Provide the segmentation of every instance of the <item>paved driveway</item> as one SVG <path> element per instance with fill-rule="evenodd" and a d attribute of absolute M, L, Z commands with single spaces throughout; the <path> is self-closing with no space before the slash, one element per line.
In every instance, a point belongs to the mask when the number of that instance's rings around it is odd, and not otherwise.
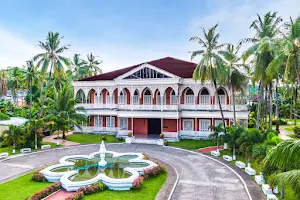
<path fill-rule="evenodd" d="M 178 171 L 179 177 L 179 181 L 172 198 L 175 200 L 203 199 L 208 200 L 215 200 L 219 199 L 226 200 L 248 200 L 249 198 L 242 182 L 235 173 L 223 165 L 204 156 L 198 155 L 193 152 L 161 146 L 140 144 L 106 144 L 106 149 L 118 152 L 144 152 L 153 157 L 169 163 Z M 65 148 L 57 149 L 50 151 L 43 151 L 18 157 L 0 162 L 0 183 L 8 180 L 12 178 L 36 169 L 41 168 L 54 163 L 57 163 L 60 158 L 67 155 L 82 154 L 89 154 L 98 150 L 100 146 L 96 145 L 88 145 L 84 146 L 76 146 Z M 260 198 L 253 198 L 254 199 L 262 199 Z"/>

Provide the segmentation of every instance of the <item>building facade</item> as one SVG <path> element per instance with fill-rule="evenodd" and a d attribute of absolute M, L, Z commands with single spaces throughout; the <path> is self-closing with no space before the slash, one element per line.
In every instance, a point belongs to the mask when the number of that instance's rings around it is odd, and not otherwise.
<path fill-rule="evenodd" d="M 207 138 L 211 131 L 210 126 L 222 123 L 220 111 L 216 95 L 218 92 L 227 126 L 232 123 L 233 117 L 233 107 L 231 101 L 231 93 L 227 85 L 219 86 L 216 91 L 209 80 L 202 84 L 192 79 L 193 72 L 197 64 L 168 57 L 160 59 L 114 71 L 73 82 L 74 89 L 74 93 L 79 102 L 76 106 L 80 106 L 85 107 L 89 120 L 88 124 L 82 126 L 82 130 L 76 128 L 74 132 L 107 133 L 115 134 L 118 136 L 126 135 L 131 132 L 135 135 L 158 135 L 162 132 L 166 138 L 172 140 L 176 140 L 180 138 Z M 236 114 L 237 120 L 246 122 L 248 118 L 246 99 L 236 103 Z"/>

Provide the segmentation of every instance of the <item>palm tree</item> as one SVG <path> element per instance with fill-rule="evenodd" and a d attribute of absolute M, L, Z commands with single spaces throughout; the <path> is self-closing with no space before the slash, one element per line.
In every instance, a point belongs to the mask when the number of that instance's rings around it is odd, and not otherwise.
<path fill-rule="evenodd" d="M 296 195 L 297 199 L 300 199 L 300 182 L 299 184 L 300 176 L 300 140 L 287 140 L 289 141 L 284 141 L 280 143 L 269 152 L 265 158 L 263 164 L 264 175 L 270 175 L 274 173 L 278 173 L 271 181 L 271 185 L 283 184 L 287 183 L 291 185 L 295 195 Z"/>
<path fill-rule="evenodd" d="M 60 81 L 60 77 L 64 75 L 64 67 L 63 65 L 69 66 L 70 62 L 68 58 L 61 56 L 61 52 L 62 53 L 66 50 L 67 50 L 69 45 L 64 46 L 60 46 L 60 42 L 63 37 L 60 37 L 59 33 L 58 32 L 52 33 L 54 32 L 49 32 L 45 42 L 38 41 L 40 42 L 39 43 L 40 48 L 46 52 L 38 54 L 32 58 L 34 59 L 32 60 L 36 61 L 38 60 L 37 66 L 41 66 L 41 70 L 42 74 L 45 74 L 48 70 L 50 64 L 50 67 L 47 84 L 46 83 L 46 88 L 43 98 L 41 95 L 41 106 L 39 114 L 39 116 L 37 117 L 41 118 L 43 113 L 44 104 L 46 99 L 52 76 L 52 73 L 54 73 L 54 77 Z"/>
<path fill-rule="evenodd" d="M 90 53 L 91 54 L 87 54 L 87 64 L 84 66 L 89 70 L 89 74 L 90 76 L 100 74 L 102 73 L 102 71 L 99 67 L 99 65 L 104 61 L 98 60 L 96 60 L 96 57 Z"/>
<path fill-rule="evenodd" d="M 277 12 L 269 12 L 265 14 L 263 20 L 259 14 L 257 19 L 251 23 L 250 29 L 251 27 L 256 31 L 255 38 L 248 38 L 244 39 L 239 43 L 247 43 L 251 42 L 251 43 L 255 44 L 249 48 L 244 52 L 243 57 L 244 61 L 248 59 L 253 54 L 253 58 L 252 63 L 254 67 L 253 72 L 253 81 L 260 81 L 259 88 L 260 86 L 258 110 L 257 113 L 256 128 L 258 131 L 260 121 L 261 107 L 263 102 L 264 92 L 264 88 L 266 84 L 270 83 L 270 80 L 268 80 L 265 71 L 269 64 L 273 60 L 272 51 L 273 51 L 272 46 L 272 41 L 277 35 L 279 31 L 277 26 L 282 22 L 282 18 L 277 16 Z"/>
<path fill-rule="evenodd" d="M 13 67 L 10 73 L 11 73 L 9 78 L 8 83 L 9 88 L 11 88 L 13 98 L 16 100 L 14 101 L 18 100 L 18 91 L 21 87 L 22 85 L 22 81 L 21 79 L 23 71 L 18 67 Z"/>
<path fill-rule="evenodd" d="M 7 140 L 8 142 L 13 144 L 13 148 L 12 153 L 15 154 L 16 150 L 16 148 L 21 142 L 22 144 L 23 138 L 24 140 L 23 135 L 21 127 L 16 126 L 12 125 L 9 125 L 9 129 L 4 131 L 3 132 L 4 135 L 7 135 Z"/>
<path fill-rule="evenodd" d="M 225 130 L 225 128 L 223 128 L 223 124 L 220 124 L 216 126 L 210 126 L 210 127 L 213 131 L 213 133 L 209 135 L 209 138 L 213 140 L 217 145 L 217 151 L 219 151 L 219 140 L 223 138 L 224 135 L 221 134 L 224 134 Z"/>
<path fill-rule="evenodd" d="M 202 56 L 201 60 L 197 66 L 193 74 L 193 78 L 201 81 L 201 83 L 208 79 L 212 81 L 215 88 L 216 93 L 223 123 L 223 127 L 225 128 L 225 121 L 221 103 L 220 98 L 217 91 L 217 82 L 223 83 L 226 82 L 227 74 L 227 67 L 223 64 L 222 59 L 218 53 L 225 44 L 219 44 L 218 41 L 221 33 L 216 33 L 216 29 L 219 25 L 217 24 L 211 28 L 207 31 L 202 27 L 204 38 L 204 40 L 196 36 L 191 38 L 190 41 L 196 41 L 201 45 L 202 49 L 192 52 L 191 59 L 192 59 L 196 56 Z"/>
<path fill-rule="evenodd" d="M 245 130 L 242 126 L 238 125 L 233 128 L 232 126 L 228 126 L 225 128 L 229 130 L 228 131 L 225 135 L 225 137 L 227 137 L 230 141 L 233 154 L 233 160 L 236 160 L 236 142 L 237 140 L 240 136 Z"/>
<path fill-rule="evenodd" d="M 80 54 L 74 54 L 73 59 L 71 63 L 72 70 L 71 68 L 71 70 L 75 77 L 75 79 L 79 79 L 85 77 L 86 75 L 87 70 L 84 69 L 87 69 L 83 66 L 86 66 L 88 63 L 84 60 L 80 58 Z"/>
<path fill-rule="evenodd" d="M 2 96 L 6 95 L 7 89 L 7 77 L 6 70 L 2 70 L 1 72 L 0 70 L 0 88 L 1 96 Z"/>
<path fill-rule="evenodd" d="M 243 60 L 238 56 L 238 52 L 240 48 L 240 44 L 235 48 L 233 44 L 228 44 L 226 50 L 223 50 L 218 52 L 223 58 L 223 63 L 227 66 L 228 70 L 228 79 L 229 87 L 231 90 L 231 94 L 233 106 L 234 121 L 234 125 L 238 124 L 237 123 L 236 119 L 235 102 L 235 89 L 240 90 L 243 92 L 243 88 L 241 87 L 246 84 L 247 78 L 244 74 L 240 72 L 241 68 L 245 70 L 248 70 L 248 66 L 240 61 Z"/>
<path fill-rule="evenodd" d="M 29 112 L 29 119 L 31 119 L 32 113 L 32 97 L 33 89 L 32 91 L 33 86 L 37 81 L 38 83 L 39 78 L 39 74 L 37 66 L 35 66 L 32 60 L 28 60 L 30 61 L 27 61 L 27 68 L 25 72 L 23 77 L 26 82 L 27 86 L 27 87 L 30 91 L 30 95 Z"/>
<path fill-rule="evenodd" d="M 69 85 L 66 85 L 58 91 L 54 88 L 54 95 L 53 99 L 49 99 L 47 111 L 48 114 L 46 118 L 50 121 L 54 117 L 58 118 L 57 119 L 58 125 L 58 130 L 64 131 L 63 132 L 63 136 L 64 140 L 66 137 L 65 135 L 66 127 L 68 127 L 72 124 L 76 126 L 81 129 L 80 124 L 80 122 L 86 121 L 86 115 L 82 112 L 84 112 L 84 108 L 80 107 L 75 107 L 76 101 L 73 97 L 73 91 L 70 87 Z"/>

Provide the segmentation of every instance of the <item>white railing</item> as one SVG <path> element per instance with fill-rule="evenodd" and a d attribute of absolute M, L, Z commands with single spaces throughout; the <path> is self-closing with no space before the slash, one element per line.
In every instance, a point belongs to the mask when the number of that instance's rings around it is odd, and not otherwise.
<path fill-rule="evenodd" d="M 218 104 L 214 105 L 210 105 L 196 104 L 191 105 L 185 104 L 181 104 L 180 107 L 180 109 L 187 110 L 220 110 Z M 235 105 L 236 111 L 247 111 L 247 105 Z M 233 111 L 233 105 L 222 104 L 222 109 L 225 110 Z"/>
<path fill-rule="evenodd" d="M 212 132 L 210 131 L 204 131 L 206 132 L 200 131 L 185 131 L 181 130 L 179 134 L 181 138 L 195 138 L 204 139 L 208 139 L 210 134 L 212 134 Z"/>
<path fill-rule="evenodd" d="M 86 104 L 84 103 L 83 103 L 76 104 L 76 107 L 83 107 L 87 109 L 98 108 L 106 108 L 113 109 L 118 107 L 118 104 L 102 104 L 96 103 L 92 104 L 91 102 L 91 104 L 87 103 Z"/>
<path fill-rule="evenodd" d="M 119 105 L 119 109 L 123 109 L 138 110 L 177 110 L 178 108 L 178 106 L 176 105 Z"/>
<path fill-rule="evenodd" d="M 77 127 L 74 128 L 74 132 L 90 133 L 97 132 L 117 132 L 117 127 L 103 127 L 87 126 L 81 126 L 82 130 Z"/>
<path fill-rule="evenodd" d="M 164 138 L 178 138 L 178 132 L 162 132 L 162 133 L 164 136 Z"/>
<path fill-rule="evenodd" d="M 127 130 L 119 128 L 118 133 L 118 135 L 125 136 L 127 136 L 129 132 L 134 132 L 131 130 Z"/>

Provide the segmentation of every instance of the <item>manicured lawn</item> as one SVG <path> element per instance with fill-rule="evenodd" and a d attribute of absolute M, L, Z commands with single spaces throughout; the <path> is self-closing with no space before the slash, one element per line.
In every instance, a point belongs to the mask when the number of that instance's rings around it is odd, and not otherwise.
<path fill-rule="evenodd" d="M 299 140 L 300 140 L 300 138 L 298 138 L 293 134 L 288 134 L 288 136 L 294 139 Z"/>
<path fill-rule="evenodd" d="M 30 196 L 36 192 L 37 192 L 50 185 L 52 183 L 44 183 L 31 181 L 31 178 L 33 173 L 30 173 L 23 176 L 8 182 L 1 184 L 0 185 L 0 199 L 11 200 L 20 200 Z"/>
<path fill-rule="evenodd" d="M 7 152 L 11 155 L 13 155 L 12 152 L 13 147 L 11 146 L 7 146 L 9 147 L 0 147 L 0 153 Z M 63 146 L 61 145 L 57 146 L 56 143 L 47 142 L 43 142 L 40 144 L 45 145 L 49 144 L 51 147 L 51 148 L 55 148 Z M 20 150 L 18 149 L 16 149 L 16 154 L 19 154 L 20 152 Z M 32 151 L 37 151 L 34 149 L 32 149 Z M 40 150 L 40 148 L 37 149 Z"/>
<path fill-rule="evenodd" d="M 294 128 L 292 127 L 287 127 L 289 128 L 284 128 L 284 130 L 291 132 L 295 131 L 294 130 Z"/>
<path fill-rule="evenodd" d="M 216 144 L 211 140 L 193 140 L 187 139 L 183 139 L 178 142 L 171 142 L 167 143 L 171 146 L 172 146 L 188 149 L 197 149 L 206 147 L 211 146 L 215 146 Z"/>
<path fill-rule="evenodd" d="M 116 199 L 121 200 L 135 199 L 148 200 L 153 200 L 162 186 L 165 182 L 167 178 L 167 173 L 148 179 L 140 190 L 120 191 L 105 190 L 105 191 L 95 194 L 89 195 L 84 197 L 84 200 L 95 200 L 93 199 L 114 200 Z M 33 173 L 31 173 L 0 185 L 0 199 L 11 200 L 20 200 L 33 195 L 35 193 L 50 185 L 52 183 L 45 183 L 35 182 L 30 180 Z"/>
<path fill-rule="evenodd" d="M 117 139 L 116 139 L 115 135 L 97 134 L 72 134 L 67 136 L 67 140 L 74 142 L 76 142 L 82 144 L 91 144 L 100 143 L 102 140 L 101 136 L 106 136 L 106 138 L 105 142 L 115 143 L 122 142 Z"/>

